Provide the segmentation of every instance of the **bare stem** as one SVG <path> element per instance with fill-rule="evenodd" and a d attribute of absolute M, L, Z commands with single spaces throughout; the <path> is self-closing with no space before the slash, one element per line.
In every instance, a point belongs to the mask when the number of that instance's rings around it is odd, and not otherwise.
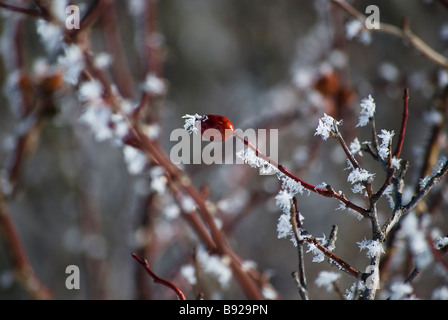
<path fill-rule="evenodd" d="M 288 170 L 282 165 L 267 156 L 256 148 L 248 139 L 243 137 L 237 132 L 235 132 L 234 135 L 255 152 L 256 156 L 262 159 L 276 167 L 279 171 L 288 177 L 301 184 L 306 189 L 325 197 L 330 198 L 335 198 L 344 203 L 346 207 L 355 211 L 359 213 L 364 217 L 368 217 L 369 211 L 353 203 L 345 197 L 343 193 L 338 193 L 329 185 L 327 185 L 326 189 L 319 188 L 304 181 L 296 176 Z"/>
<path fill-rule="evenodd" d="M 401 153 L 402 148 L 404 141 L 405 134 L 408 116 L 409 114 L 409 105 L 408 107 L 409 99 L 409 91 L 407 87 L 404 91 L 403 98 L 403 111 L 401 128 L 400 133 L 398 139 L 398 143 L 395 150 L 393 155 L 398 159 Z"/>
<path fill-rule="evenodd" d="M 36 9 L 27 8 L 15 5 L 8 4 L 2 1 L 0 1 L 0 7 L 14 12 L 22 13 L 35 18 L 42 17 L 42 15 L 40 11 Z"/>
<path fill-rule="evenodd" d="M 133 253 L 132 252 L 132 257 L 139 263 L 143 266 L 146 271 L 153 279 L 155 283 L 158 283 L 163 285 L 174 291 L 176 295 L 177 295 L 179 300 L 186 300 L 186 298 L 182 291 L 176 286 L 170 282 L 159 277 L 152 271 L 146 259 L 144 259 L 140 258 L 137 254 Z"/>
<path fill-rule="evenodd" d="M 298 224 L 300 220 L 298 216 L 299 214 L 297 207 L 297 202 L 295 196 L 291 201 L 290 217 L 290 221 L 296 242 L 297 242 L 298 264 L 298 268 L 297 272 L 293 273 L 293 277 L 296 281 L 298 287 L 299 293 L 303 300 L 308 300 L 308 294 L 306 278 L 305 269 L 303 247 L 303 241 L 299 235 Z"/>
<path fill-rule="evenodd" d="M 443 67 L 448 69 L 448 59 L 433 49 L 420 38 L 413 33 L 410 29 L 408 23 L 405 23 L 401 29 L 393 25 L 388 24 L 382 22 L 379 29 L 372 29 L 372 31 L 383 32 L 408 41 L 411 45 L 413 47 L 424 56 L 430 60 Z M 352 6 L 347 2 L 343 0 L 331 0 L 334 4 L 338 6 L 349 14 L 356 19 L 360 21 L 364 24 L 366 20 L 366 16 L 360 12 Z"/>

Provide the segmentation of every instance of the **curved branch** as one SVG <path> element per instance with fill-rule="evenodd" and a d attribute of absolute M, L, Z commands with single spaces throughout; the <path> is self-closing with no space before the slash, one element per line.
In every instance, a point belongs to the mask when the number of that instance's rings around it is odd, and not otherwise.
<path fill-rule="evenodd" d="M 133 253 L 132 252 L 132 257 L 141 265 L 143 266 L 146 271 L 153 279 L 155 283 L 158 283 L 163 285 L 175 292 L 178 297 L 179 300 L 186 300 L 186 298 L 182 291 L 176 286 L 170 282 L 159 277 L 152 271 L 146 259 L 144 259 L 140 258 L 137 254 Z"/>

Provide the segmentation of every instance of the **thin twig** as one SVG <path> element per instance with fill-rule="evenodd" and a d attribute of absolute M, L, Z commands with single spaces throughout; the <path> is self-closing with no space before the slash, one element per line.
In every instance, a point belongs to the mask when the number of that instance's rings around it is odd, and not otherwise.
<path fill-rule="evenodd" d="M 419 52 L 428 59 L 445 68 L 448 68 L 448 59 L 433 49 L 420 38 L 413 33 L 410 29 L 408 23 L 404 23 L 403 28 L 401 29 L 395 26 L 385 23 L 381 22 L 380 29 L 370 29 L 373 31 L 381 32 L 392 35 L 407 41 Z M 360 12 L 344 0 L 331 0 L 333 3 L 341 8 L 356 19 L 360 21 L 364 24 L 366 20 L 366 16 Z"/>
<path fill-rule="evenodd" d="M 369 211 L 353 203 L 345 197 L 343 193 L 338 193 L 329 185 L 326 186 L 326 189 L 319 188 L 306 182 L 299 178 L 288 170 L 282 165 L 270 158 L 260 151 L 246 138 L 242 137 L 239 133 L 235 131 L 234 135 L 255 152 L 256 156 L 264 160 L 274 166 L 282 173 L 288 177 L 301 184 L 306 189 L 325 197 L 330 198 L 335 198 L 344 203 L 346 207 L 355 211 L 359 213 L 364 217 L 368 217 Z"/>
<path fill-rule="evenodd" d="M 42 12 L 36 9 L 27 8 L 15 5 L 8 4 L 2 1 L 0 3 L 0 7 L 11 11 L 20 13 L 25 14 L 32 17 L 37 18 L 42 17 Z"/>
<path fill-rule="evenodd" d="M 12 262 L 15 273 L 18 279 L 23 286 L 34 298 L 39 299 L 48 300 L 53 298 L 51 291 L 46 287 L 36 275 L 28 259 L 25 248 L 15 227 L 8 209 L 2 190 L 0 190 L 0 236 L 3 238 L 7 245 L 7 251 Z"/>
<path fill-rule="evenodd" d="M 409 91 L 407 87 L 404 91 L 403 98 L 403 109 L 402 122 L 400 132 L 398 139 L 398 143 L 395 150 L 393 154 L 394 157 L 398 159 L 401 153 L 402 148 L 403 146 L 406 128 L 408 116 L 409 114 L 409 105 L 408 107 L 409 101 Z"/>
<path fill-rule="evenodd" d="M 300 221 L 299 214 L 297 206 L 297 201 L 294 196 L 291 201 L 290 216 L 290 221 L 294 235 L 297 244 L 298 262 L 298 271 L 293 273 L 293 278 L 296 280 L 300 296 L 301 296 L 303 300 L 308 300 L 308 294 L 306 278 L 305 269 L 303 247 L 303 240 L 300 236 L 298 231 Z"/>
<path fill-rule="evenodd" d="M 159 277 L 152 271 L 146 259 L 144 259 L 140 258 L 137 254 L 133 253 L 132 252 L 132 257 L 143 266 L 146 271 L 153 279 L 155 283 L 158 283 L 163 285 L 174 291 L 176 295 L 177 295 L 179 300 L 186 300 L 185 296 L 181 290 L 176 286 L 170 282 Z"/>

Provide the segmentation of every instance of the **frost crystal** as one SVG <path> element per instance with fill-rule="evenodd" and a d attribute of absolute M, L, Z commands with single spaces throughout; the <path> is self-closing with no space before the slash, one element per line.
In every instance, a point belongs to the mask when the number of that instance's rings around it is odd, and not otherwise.
<path fill-rule="evenodd" d="M 395 282 L 393 283 L 392 283 L 390 288 L 391 292 L 390 300 L 397 300 L 404 299 L 410 294 L 414 291 L 412 287 L 409 283 Z"/>
<path fill-rule="evenodd" d="M 373 173 L 369 173 L 367 170 L 363 169 L 356 168 L 350 173 L 347 179 L 351 184 L 355 184 L 359 182 L 366 182 L 372 179 L 373 179 L 374 174 Z"/>
<path fill-rule="evenodd" d="M 436 240 L 434 244 L 436 248 L 441 249 L 446 246 L 448 246 L 448 237 L 440 237 L 437 239 Z"/>
<path fill-rule="evenodd" d="M 346 31 L 346 38 L 350 40 L 356 37 L 359 33 L 363 27 L 363 25 L 361 21 L 357 20 L 351 20 L 351 21 L 347 23 L 345 27 Z"/>
<path fill-rule="evenodd" d="M 354 293 L 357 292 L 361 292 L 365 290 L 366 286 L 365 287 L 365 282 L 361 281 L 355 281 L 350 288 L 351 289 L 347 289 L 345 294 L 344 297 L 348 300 L 352 300 L 355 298 Z"/>
<path fill-rule="evenodd" d="M 181 207 L 184 211 L 188 213 L 189 212 L 194 211 L 196 208 L 196 204 L 194 200 L 191 197 L 187 196 L 183 198 L 181 203 Z"/>
<path fill-rule="evenodd" d="M 197 284 L 197 280 L 196 276 L 195 269 L 191 264 L 189 264 L 181 267 L 180 272 L 183 277 L 191 284 L 189 285 L 195 285 Z"/>
<path fill-rule="evenodd" d="M 186 114 L 186 115 L 181 118 L 185 118 L 185 122 L 184 126 L 185 130 L 191 134 L 192 133 L 198 134 L 198 130 L 199 131 L 195 124 L 196 121 L 202 118 L 203 117 L 196 113 L 195 115 Z"/>
<path fill-rule="evenodd" d="M 146 77 L 145 81 L 143 84 L 143 90 L 150 94 L 157 95 L 162 95 L 166 90 L 165 82 L 154 74 L 148 74 Z"/>
<path fill-rule="evenodd" d="M 84 82 L 80 85 L 78 94 L 81 101 L 84 102 L 91 100 L 94 100 L 101 99 L 101 95 L 103 90 L 102 86 L 100 82 L 96 80 L 85 82 Z"/>
<path fill-rule="evenodd" d="M 448 300 L 448 287 L 444 286 L 438 288 L 433 291 L 432 296 L 431 298 L 434 300 Z"/>
<path fill-rule="evenodd" d="M 63 31 L 59 25 L 49 22 L 48 22 L 43 19 L 37 19 L 36 22 L 37 28 L 37 32 L 48 53 L 53 53 L 57 49 L 58 49 L 62 42 L 63 38 Z"/>
<path fill-rule="evenodd" d="M 59 65 L 65 68 L 64 79 L 66 82 L 72 85 L 76 85 L 78 83 L 78 79 L 80 74 L 83 69 L 85 64 L 82 51 L 80 47 L 74 44 L 71 45 L 64 48 L 64 56 L 60 56 L 58 60 Z"/>
<path fill-rule="evenodd" d="M 304 188 L 301 183 L 290 178 L 286 176 L 282 173 L 278 171 L 277 176 L 278 174 L 278 178 L 282 181 L 282 189 L 286 190 L 287 191 L 293 196 L 297 194 L 298 193 L 302 194 Z"/>
<path fill-rule="evenodd" d="M 165 192 L 166 188 L 167 179 L 163 168 L 159 166 L 154 166 L 149 172 L 149 174 L 151 178 L 151 182 L 150 187 L 154 192 L 161 193 Z"/>
<path fill-rule="evenodd" d="M 373 118 L 375 112 L 376 106 L 374 100 L 370 94 L 368 98 L 364 98 L 361 102 L 360 107 L 361 105 L 361 110 L 359 120 L 359 124 L 358 122 L 357 127 L 367 125 L 370 119 Z"/>
<path fill-rule="evenodd" d="M 364 188 L 365 187 L 361 184 L 358 183 L 354 185 L 352 189 L 352 192 L 355 193 L 359 193 L 361 194 L 363 192 Z"/>
<path fill-rule="evenodd" d="M 316 262 L 319 263 L 323 261 L 324 261 L 325 257 L 324 253 L 318 249 L 316 245 L 313 243 L 308 242 L 308 248 L 307 253 L 310 252 L 312 252 L 314 256 L 312 260 L 312 262 Z"/>
<path fill-rule="evenodd" d="M 113 131 L 109 125 L 111 114 L 110 110 L 106 107 L 100 106 L 93 106 L 86 109 L 80 117 L 79 119 L 80 123 L 88 126 L 92 132 L 96 140 L 99 142 L 105 141 L 111 139 L 113 136 Z"/>
<path fill-rule="evenodd" d="M 367 45 L 371 43 L 371 35 L 369 31 L 365 29 L 364 30 L 363 24 L 361 21 L 357 20 L 352 20 L 346 24 L 346 38 L 350 40 L 356 37 L 359 41 L 365 45 Z"/>
<path fill-rule="evenodd" d="M 327 291 L 331 291 L 333 288 L 333 283 L 339 279 L 341 275 L 342 274 L 334 272 L 326 271 L 321 271 L 319 274 L 318 278 L 315 280 L 315 284 L 319 287 L 325 287 Z"/>
<path fill-rule="evenodd" d="M 323 140 L 328 140 L 327 139 L 331 134 L 336 132 L 336 126 L 341 125 L 343 121 L 337 121 L 332 117 L 324 113 L 324 117 L 320 118 L 318 126 L 316 130 L 315 135 L 319 135 L 321 136 Z"/>
<path fill-rule="evenodd" d="M 350 145 L 350 151 L 352 155 L 359 154 L 361 156 L 364 154 L 361 151 L 361 145 L 358 139 L 359 138 L 355 138 L 355 139 Z"/>
<path fill-rule="evenodd" d="M 170 204 L 166 206 L 163 211 L 164 216 L 169 220 L 173 220 L 177 218 L 179 216 L 180 212 L 180 211 L 179 207 L 175 204 Z"/>
<path fill-rule="evenodd" d="M 147 161 L 146 155 L 142 152 L 130 146 L 124 146 L 123 148 L 124 158 L 128 168 L 129 173 L 133 175 L 137 174 L 142 173 L 146 165 Z"/>
<path fill-rule="evenodd" d="M 361 251 L 365 249 L 367 249 L 367 253 L 366 253 L 369 258 L 372 258 L 380 254 L 385 252 L 382 245 L 379 241 L 375 240 L 369 240 L 363 239 L 362 241 L 358 242 L 357 243 Z"/>
<path fill-rule="evenodd" d="M 103 52 L 97 54 L 94 59 L 94 66 L 99 69 L 104 69 L 108 67 L 111 64 L 112 60 L 112 56 L 109 54 L 105 52 Z"/>
<path fill-rule="evenodd" d="M 398 170 L 399 168 L 400 170 L 401 163 L 401 159 L 397 159 L 394 155 L 394 157 L 392 157 L 391 162 L 392 166 Z"/>
<path fill-rule="evenodd" d="M 407 240 L 409 244 L 410 250 L 413 255 L 414 262 L 417 268 L 422 269 L 429 265 L 433 260 L 433 255 L 430 247 L 426 239 L 424 229 L 414 211 L 412 211 L 403 218 L 401 228 L 399 232 L 399 236 Z"/>
<path fill-rule="evenodd" d="M 206 274 L 207 273 L 213 275 L 218 281 L 222 288 L 226 289 L 229 285 L 232 277 L 232 270 L 228 267 L 227 262 L 229 262 L 225 257 L 221 258 L 214 255 L 209 255 L 203 247 L 199 247 L 197 254 L 197 259 Z"/>
<path fill-rule="evenodd" d="M 290 220 L 290 215 L 285 213 L 284 213 L 282 214 L 281 214 L 278 220 L 277 227 L 278 240 L 279 239 L 291 237 L 291 241 L 293 242 L 294 246 L 298 246 L 295 238 Z"/>
<path fill-rule="evenodd" d="M 391 194 L 393 192 L 394 188 L 395 187 L 391 184 L 385 189 L 384 194 L 387 198 L 389 202 L 390 208 L 393 209 L 395 208 L 395 203 L 394 199 Z"/>
<path fill-rule="evenodd" d="M 389 131 L 382 129 L 381 132 L 382 133 L 377 136 L 382 139 L 382 142 L 378 148 L 378 153 L 379 155 L 383 160 L 387 158 L 389 154 L 390 150 L 389 149 L 390 142 L 392 138 L 394 135 L 394 131 L 389 132 Z"/>
<path fill-rule="evenodd" d="M 289 214 L 291 206 L 291 201 L 293 197 L 288 191 L 284 190 L 280 190 L 279 194 L 275 197 L 276 203 L 276 205 L 280 206 L 280 207 L 285 213 Z"/>

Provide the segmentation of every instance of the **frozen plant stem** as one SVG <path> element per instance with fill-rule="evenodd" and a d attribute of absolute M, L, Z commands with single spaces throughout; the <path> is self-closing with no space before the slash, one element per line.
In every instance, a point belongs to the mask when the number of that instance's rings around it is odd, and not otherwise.
<path fill-rule="evenodd" d="M 296 242 L 297 242 L 298 264 L 298 270 L 292 274 L 293 277 L 297 284 L 298 289 L 302 300 L 308 300 L 308 293 L 306 279 L 304 259 L 303 245 L 303 241 L 300 236 L 298 230 L 300 225 L 301 229 L 299 214 L 297 207 L 297 200 L 294 196 L 291 200 L 290 221 Z"/>
<path fill-rule="evenodd" d="M 329 185 L 326 186 L 326 190 L 314 186 L 306 182 L 299 178 L 289 171 L 282 165 L 273 160 L 257 149 L 248 139 L 241 136 L 238 132 L 234 132 L 234 135 L 244 143 L 248 147 L 254 151 L 256 156 L 271 164 L 276 167 L 279 171 L 288 177 L 301 184 L 306 189 L 325 197 L 331 198 L 335 198 L 344 203 L 346 207 L 355 211 L 359 213 L 364 217 L 368 217 L 369 211 L 353 203 L 345 197 L 345 195 L 341 193 L 338 193 Z"/>

